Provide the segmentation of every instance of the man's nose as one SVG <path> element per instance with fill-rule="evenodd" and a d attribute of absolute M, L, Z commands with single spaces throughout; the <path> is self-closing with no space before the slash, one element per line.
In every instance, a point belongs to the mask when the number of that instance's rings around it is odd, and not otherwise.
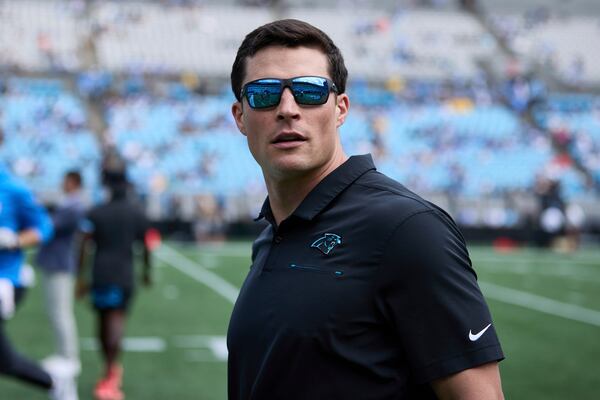
<path fill-rule="evenodd" d="M 296 102 L 292 93 L 291 89 L 286 87 L 283 91 L 280 102 L 277 108 L 277 116 L 279 119 L 292 118 L 298 118 L 299 116 L 300 108 Z"/>

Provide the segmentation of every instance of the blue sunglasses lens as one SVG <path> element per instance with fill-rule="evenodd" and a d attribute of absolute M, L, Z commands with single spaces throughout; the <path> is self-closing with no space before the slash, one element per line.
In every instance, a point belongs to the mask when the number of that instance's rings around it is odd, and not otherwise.
<path fill-rule="evenodd" d="M 246 97 L 251 108 L 268 108 L 276 106 L 280 101 L 282 93 L 285 87 L 290 87 L 296 102 L 302 105 L 320 105 L 325 103 L 329 97 L 330 87 L 328 79 L 319 77 L 298 77 L 290 80 L 268 79 L 263 79 L 251 82 L 245 85 L 243 93 Z"/>
<path fill-rule="evenodd" d="M 266 108 L 271 107 L 279 103 L 282 92 L 282 88 L 281 81 L 278 80 L 264 79 L 247 84 L 245 88 L 245 92 L 249 105 L 253 108 Z"/>
<path fill-rule="evenodd" d="M 329 86 L 326 79 L 314 77 L 304 77 L 302 78 L 297 78 L 292 81 L 292 92 L 297 103 L 307 105 L 318 105 L 323 104 L 327 101 L 329 94 Z"/>

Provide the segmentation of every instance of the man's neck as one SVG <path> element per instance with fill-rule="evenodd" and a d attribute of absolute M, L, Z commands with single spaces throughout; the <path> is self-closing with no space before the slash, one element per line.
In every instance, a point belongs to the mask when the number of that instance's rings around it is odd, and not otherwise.
<path fill-rule="evenodd" d="M 278 227 L 282 221 L 289 217 L 311 191 L 316 186 L 328 175 L 347 160 L 349 158 L 344 154 L 340 154 L 340 156 L 333 159 L 326 165 L 317 171 L 287 178 L 279 179 L 271 177 L 265 176 L 265 180 L 269 197 L 269 201 L 272 213 Z"/>
<path fill-rule="evenodd" d="M 79 190 L 67 190 L 69 191 L 65 191 L 64 196 L 65 201 L 73 201 L 79 199 L 79 198 L 81 195 L 81 191 Z"/>

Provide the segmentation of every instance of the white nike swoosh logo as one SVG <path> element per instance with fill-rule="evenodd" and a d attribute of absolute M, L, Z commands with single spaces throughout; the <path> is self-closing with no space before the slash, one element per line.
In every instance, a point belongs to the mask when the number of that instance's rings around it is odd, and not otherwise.
<path fill-rule="evenodd" d="M 491 323 L 490 323 L 482 330 L 479 333 L 475 334 L 472 333 L 470 329 L 469 334 L 469 339 L 474 342 L 475 341 L 477 341 L 488 329 L 491 325 Z"/>

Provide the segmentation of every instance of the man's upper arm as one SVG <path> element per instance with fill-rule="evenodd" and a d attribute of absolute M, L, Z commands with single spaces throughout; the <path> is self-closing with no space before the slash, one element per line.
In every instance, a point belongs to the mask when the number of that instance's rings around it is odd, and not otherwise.
<path fill-rule="evenodd" d="M 416 384 L 424 384 L 504 358 L 487 305 L 478 286 L 463 238 L 453 222 L 440 211 L 426 210 L 410 217 L 401 224 L 391 238 L 382 262 L 378 300 L 380 309 L 397 336 L 399 345 L 404 349 L 407 363 Z"/>
<path fill-rule="evenodd" d="M 501 384 L 501 379 L 497 362 L 491 362 L 453 374 L 449 376 L 435 380 L 431 384 L 434 391 L 440 400 L 504 400 Z"/>

